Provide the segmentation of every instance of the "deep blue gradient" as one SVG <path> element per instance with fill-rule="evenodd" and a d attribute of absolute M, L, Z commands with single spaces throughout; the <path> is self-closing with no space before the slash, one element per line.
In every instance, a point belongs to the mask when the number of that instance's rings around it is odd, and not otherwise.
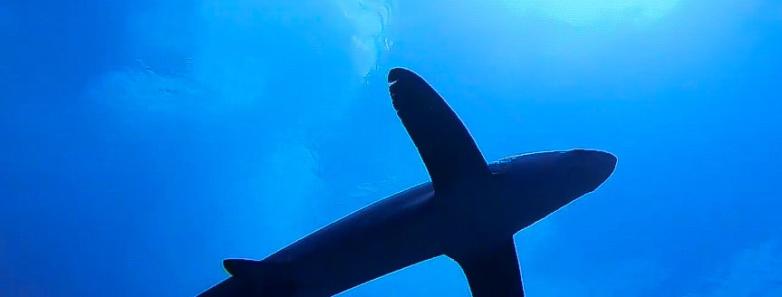
<path fill-rule="evenodd" d="M 782 2 L 770 0 L 491 1 L 335 0 L 322 1 L 200 0 L 142 1 L 9 1 L 0 2 L 0 289 L 1 296 L 191 296 L 225 277 L 219 262 L 226 257 L 261 258 L 343 215 L 428 178 L 414 147 L 394 113 L 386 91 L 385 72 L 392 66 L 407 66 L 424 76 L 442 93 L 465 122 L 488 160 L 528 151 L 585 147 L 611 151 L 620 158 L 615 174 L 603 187 L 515 236 L 528 296 L 704 296 L 763 297 L 782 296 L 782 205 L 779 187 L 782 176 Z M 343 296 L 469 296 L 466 280 L 454 262 L 438 257 L 346 292 Z"/>

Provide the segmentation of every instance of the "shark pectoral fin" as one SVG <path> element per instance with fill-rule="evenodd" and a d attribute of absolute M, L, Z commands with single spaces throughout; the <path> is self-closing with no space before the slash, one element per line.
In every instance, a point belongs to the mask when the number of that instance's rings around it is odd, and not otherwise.
<path fill-rule="evenodd" d="M 467 129 L 441 96 L 421 77 L 409 70 L 401 68 L 394 68 L 389 73 L 388 77 L 390 94 L 397 113 L 416 146 L 424 162 L 432 180 L 435 191 L 442 189 L 453 190 L 466 181 L 475 182 L 490 178 L 491 174 L 485 160 Z"/>
<path fill-rule="evenodd" d="M 467 278 L 473 297 L 520 297 L 524 296 L 522 280 L 514 243 L 512 237 L 500 244 L 485 250 L 478 254 L 455 259 L 462 268 Z"/>

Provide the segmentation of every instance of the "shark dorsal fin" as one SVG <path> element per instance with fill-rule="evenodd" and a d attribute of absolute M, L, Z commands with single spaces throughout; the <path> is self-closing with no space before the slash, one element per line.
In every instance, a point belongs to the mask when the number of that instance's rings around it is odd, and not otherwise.
<path fill-rule="evenodd" d="M 263 268 L 264 265 L 259 261 L 247 259 L 225 259 L 223 262 L 224 269 L 232 276 L 236 276 L 238 277 L 254 275 L 262 274 Z"/>
<path fill-rule="evenodd" d="M 417 148 L 425 164 L 431 178 L 435 192 L 453 190 L 465 182 L 477 182 L 491 176 L 489 169 L 482 155 L 473 139 L 459 118 L 440 95 L 422 78 L 413 72 L 403 68 L 394 68 L 388 73 L 389 89 L 394 107 L 398 115 Z"/>

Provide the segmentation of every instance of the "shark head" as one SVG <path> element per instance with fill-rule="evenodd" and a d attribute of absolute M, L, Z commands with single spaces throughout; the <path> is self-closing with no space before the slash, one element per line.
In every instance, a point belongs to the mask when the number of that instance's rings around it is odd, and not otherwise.
<path fill-rule="evenodd" d="M 609 153 L 596 150 L 574 149 L 565 151 L 550 151 L 520 155 L 506 158 L 494 164 L 493 168 L 500 181 L 505 196 L 512 200 L 522 200 L 525 207 L 523 211 L 540 213 L 537 217 L 544 216 L 558 209 L 583 195 L 593 191 L 605 181 L 613 172 L 618 158 Z"/>

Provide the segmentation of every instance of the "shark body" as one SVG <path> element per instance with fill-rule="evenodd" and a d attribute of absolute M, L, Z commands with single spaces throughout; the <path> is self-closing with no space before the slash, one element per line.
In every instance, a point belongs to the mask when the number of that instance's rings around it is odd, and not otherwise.
<path fill-rule="evenodd" d="M 397 113 L 416 146 L 425 164 L 431 180 L 381 200 L 351 214 L 299 240 L 262 260 L 229 259 L 224 261 L 224 267 L 232 276 L 199 295 L 205 297 L 257 296 L 270 297 L 310 297 L 331 296 L 381 276 L 431 258 L 444 255 L 456 261 L 465 272 L 473 297 L 512 297 L 525 296 L 513 236 L 517 232 L 585 194 L 593 191 L 609 177 L 615 168 L 616 158 L 608 152 L 581 149 L 543 152 L 512 156 L 487 164 L 466 128 L 440 95 L 420 76 L 405 68 L 394 68 L 389 73 L 389 90 Z"/>

